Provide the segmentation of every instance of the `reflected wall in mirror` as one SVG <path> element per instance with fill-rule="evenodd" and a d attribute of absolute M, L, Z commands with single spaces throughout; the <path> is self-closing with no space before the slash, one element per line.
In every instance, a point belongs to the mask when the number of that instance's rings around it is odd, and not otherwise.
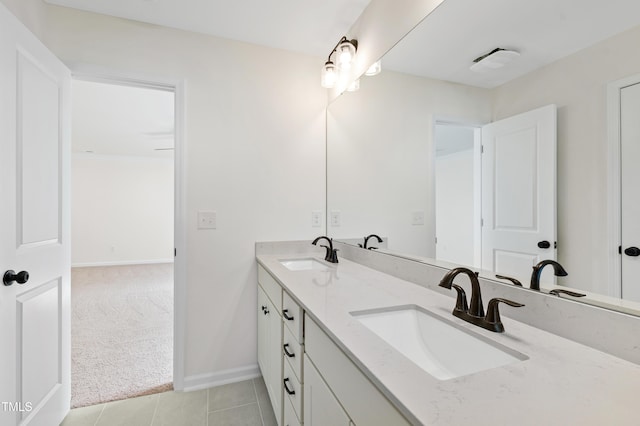
<path fill-rule="evenodd" d="M 616 237 L 613 212 L 621 199 L 609 190 L 609 180 L 621 166 L 609 165 L 608 127 L 618 127 L 616 117 L 608 117 L 607 89 L 615 86 L 625 102 L 621 117 L 640 115 L 640 103 L 636 104 L 629 88 L 640 82 L 640 56 L 635 54 L 640 38 L 640 4 L 619 0 L 608 2 L 561 0 L 535 2 L 492 0 L 489 5 L 466 0 L 447 0 L 383 58 L 383 72 L 375 77 L 362 77 L 360 92 L 343 94 L 329 106 L 327 118 L 328 180 L 327 215 L 339 210 L 341 220 L 338 228 L 328 223 L 329 234 L 338 239 L 360 238 L 373 232 L 385 237 L 389 252 L 432 262 L 439 257 L 454 263 L 478 267 L 484 265 L 476 243 L 470 248 L 443 246 L 465 239 L 478 242 L 478 227 L 459 222 L 477 217 L 478 173 L 467 151 L 466 166 L 445 166 L 436 149 L 439 130 L 459 127 L 477 133 L 481 126 L 551 104 L 557 105 L 557 239 L 557 258 L 570 274 L 558 279 L 557 285 L 571 287 L 588 294 L 592 302 L 625 307 L 625 302 L 616 302 L 621 296 L 631 300 L 640 292 L 616 278 L 615 270 L 630 270 L 622 265 L 640 258 L 618 253 L 618 243 L 629 247 L 640 246 L 640 237 L 631 237 L 631 225 L 624 228 Z M 498 47 L 516 49 L 521 55 L 505 68 L 482 74 L 469 71 L 473 59 Z M 476 202 L 450 196 L 455 186 L 476 198 Z M 622 200 L 634 198 L 632 190 L 622 184 Z M 628 118 L 624 134 L 638 131 Z M 509 274 L 498 267 L 484 276 L 495 279 L 495 272 Z M 448 226 L 450 239 L 438 235 Z M 636 154 L 628 147 L 621 158 Z M 467 219 L 455 216 L 464 210 Z M 614 84 L 624 78 L 626 86 Z M 635 207 L 623 207 L 621 214 Z M 466 238 L 454 236 L 456 230 Z M 469 174 L 476 177 L 471 184 Z"/>

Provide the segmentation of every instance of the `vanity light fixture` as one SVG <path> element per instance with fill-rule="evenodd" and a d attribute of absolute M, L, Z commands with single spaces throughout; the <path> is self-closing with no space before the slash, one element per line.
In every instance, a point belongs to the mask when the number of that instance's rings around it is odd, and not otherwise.
<path fill-rule="evenodd" d="M 321 85 L 325 88 L 333 88 L 340 76 L 339 75 L 341 71 L 347 72 L 351 67 L 354 60 L 357 49 L 357 40 L 354 39 L 350 40 L 343 36 L 332 50 L 329 55 L 321 71 Z M 331 60 L 335 52 L 336 54 L 336 59 L 337 65 Z"/>
<path fill-rule="evenodd" d="M 520 53 L 514 50 L 510 50 L 501 48 L 495 48 L 490 52 L 474 59 L 473 64 L 470 69 L 475 72 L 485 72 L 501 68 L 515 59 L 520 56 Z"/>
<path fill-rule="evenodd" d="M 380 73 L 381 71 L 381 60 L 378 60 L 370 66 L 368 70 L 365 73 L 366 76 L 374 76 Z"/>

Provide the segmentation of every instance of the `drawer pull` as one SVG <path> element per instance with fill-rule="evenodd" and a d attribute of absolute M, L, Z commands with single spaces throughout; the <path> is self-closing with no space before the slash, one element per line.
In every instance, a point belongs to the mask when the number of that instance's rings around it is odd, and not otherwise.
<path fill-rule="evenodd" d="M 284 388 L 286 392 L 290 395 L 295 395 L 295 391 L 294 390 L 290 390 L 288 386 L 288 382 L 291 380 L 289 378 L 285 378 L 283 381 L 284 385 Z"/>
<path fill-rule="evenodd" d="M 283 317 L 289 321 L 295 320 L 294 319 L 294 317 L 288 315 L 288 309 L 285 309 L 281 312 L 283 313 Z"/>
<path fill-rule="evenodd" d="M 295 354 L 288 351 L 289 344 L 287 343 L 286 345 L 285 343 L 283 347 L 285 355 L 288 357 L 295 357 Z"/>

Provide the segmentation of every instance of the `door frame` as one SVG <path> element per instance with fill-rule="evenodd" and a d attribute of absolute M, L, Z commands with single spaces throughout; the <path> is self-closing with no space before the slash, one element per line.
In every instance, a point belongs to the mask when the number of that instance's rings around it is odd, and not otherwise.
<path fill-rule="evenodd" d="M 608 205 L 608 219 L 607 223 L 608 237 L 608 296 L 620 298 L 622 295 L 621 262 L 619 251 L 621 244 L 621 159 L 621 131 L 620 127 L 621 111 L 620 105 L 621 101 L 620 93 L 623 88 L 640 83 L 640 74 L 635 74 L 607 84 L 607 129 L 608 151 L 608 165 L 607 169 L 608 189 L 607 199 Z"/>
<path fill-rule="evenodd" d="M 72 80 L 79 80 L 169 91 L 174 93 L 174 206 L 174 326 L 173 349 L 173 386 L 175 391 L 183 391 L 185 374 L 185 343 L 186 327 L 187 245 L 186 172 L 187 168 L 186 151 L 186 83 L 184 79 L 153 75 L 132 73 L 89 64 L 70 64 Z"/>

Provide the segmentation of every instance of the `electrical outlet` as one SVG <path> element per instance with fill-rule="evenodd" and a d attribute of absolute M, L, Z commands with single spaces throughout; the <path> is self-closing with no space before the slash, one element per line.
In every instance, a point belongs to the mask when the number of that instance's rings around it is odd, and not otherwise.
<path fill-rule="evenodd" d="M 322 216 L 322 212 L 320 211 L 313 211 L 312 214 L 312 227 L 316 228 L 321 227 Z"/>
<path fill-rule="evenodd" d="M 331 222 L 331 226 L 334 227 L 340 227 L 341 222 L 340 211 L 332 211 L 330 214 Z"/>
<path fill-rule="evenodd" d="M 216 229 L 217 222 L 216 211 L 198 211 L 198 229 Z"/>
<path fill-rule="evenodd" d="M 424 211 L 416 211 L 412 212 L 412 225 L 424 225 L 425 221 L 424 216 L 425 215 Z"/>

